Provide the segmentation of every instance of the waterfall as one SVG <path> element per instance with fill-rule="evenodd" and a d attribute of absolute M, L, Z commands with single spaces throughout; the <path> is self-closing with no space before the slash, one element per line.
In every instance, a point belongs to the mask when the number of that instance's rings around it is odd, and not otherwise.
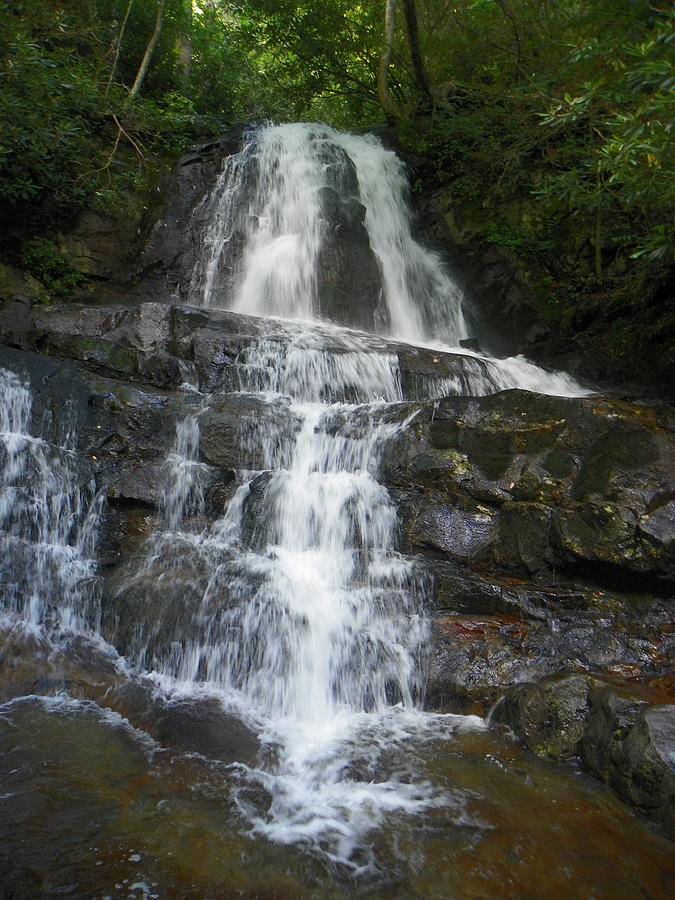
<path fill-rule="evenodd" d="M 0 451 L 5 456 L 0 495 L 0 580 L 9 613 L 33 627 L 101 634 L 126 656 L 133 670 L 170 693 L 210 693 L 244 719 L 257 734 L 261 748 L 257 761 L 232 767 L 233 796 L 245 828 L 278 842 L 302 845 L 321 858 L 359 872 L 374 866 L 369 834 L 392 815 L 408 816 L 448 802 L 445 793 L 381 762 L 393 749 L 418 740 L 446 739 L 457 730 L 485 727 L 477 717 L 431 715 L 422 711 L 430 629 L 426 618 L 429 583 L 419 564 L 401 554 L 395 502 L 377 478 L 384 455 L 413 420 L 393 340 L 447 350 L 467 335 L 460 290 L 437 256 L 419 244 L 413 234 L 403 163 L 374 138 L 341 134 L 323 125 L 266 126 L 250 134 L 241 152 L 228 159 L 215 186 L 195 211 L 193 238 L 202 250 L 188 289 L 191 304 L 283 319 L 274 332 L 252 331 L 222 376 L 223 389 L 207 396 L 191 385 L 160 480 L 161 501 L 156 528 L 101 611 L 94 558 L 100 506 L 89 467 L 74 453 L 72 434 L 61 442 L 31 435 L 31 391 L 16 374 L 0 370 Z M 545 372 L 523 360 L 497 360 L 466 351 L 461 376 L 422 376 L 416 392 L 485 394 L 515 385 L 557 393 L 585 393 L 566 376 Z M 234 425 L 240 457 L 226 505 L 208 510 L 207 489 L 212 470 L 199 459 L 203 426 L 219 413 L 224 394 L 239 399 Z M 355 248 L 357 272 L 344 248 Z"/>
<path fill-rule="evenodd" d="M 171 690 L 209 690 L 226 699 L 257 729 L 263 745 L 257 765 L 238 767 L 237 804 L 253 831 L 283 843 L 300 843 L 355 870 L 370 865 L 367 834 L 391 813 L 410 814 L 446 801 L 426 785 L 396 777 L 378 777 L 379 760 L 387 748 L 417 738 L 446 736 L 458 728 L 480 728 L 483 722 L 471 717 L 433 716 L 422 711 L 429 626 L 424 612 L 429 585 L 414 561 L 398 553 L 396 505 L 376 477 L 384 450 L 409 423 L 397 356 L 378 339 L 343 326 L 381 323 L 386 337 L 439 348 L 455 347 L 467 333 L 460 290 L 437 256 L 421 246 L 413 236 L 403 163 L 374 138 L 341 134 L 321 125 L 266 126 L 250 134 L 241 152 L 228 159 L 215 186 L 195 212 L 193 237 L 202 249 L 190 283 L 190 301 L 196 305 L 228 308 L 247 315 L 281 317 L 276 334 L 251 338 L 228 369 L 226 389 L 257 402 L 237 423 L 242 468 L 231 498 L 219 520 L 205 524 L 198 455 L 200 424 L 218 398 L 203 396 L 200 408 L 179 424 L 168 461 L 162 524 L 147 544 L 145 558 L 121 590 L 162 609 L 158 617 L 140 616 L 126 654 Z M 429 396 L 463 392 L 481 394 L 520 384 L 565 393 L 583 392 L 569 378 L 545 372 L 523 360 L 497 360 L 466 352 L 462 378 L 428 379 Z M 360 255 L 359 271 L 367 273 L 371 319 L 349 301 L 350 270 L 340 245 L 345 233 Z M 328 281 L 343 286 L 327 298 L 321 287 Z"/>
<path fill-rule="evenodd" d="M 468 334 L 461 307 L 462 294 L 444 269 L 437 255 L 422 247 L 413 237 L 406 175 L 403 162 L 372 136 L 359 137 L 338 132 L 328 127 L 297 123 L 263 128 L 253 133 L 240 153 L 229 158 L 213 191 L 205 197 L 199 217 L 206 221 L 203 237 L 203 256 L 194 271 L 190 289 L 190 302 L 210 306 L 226 305 L 242 313 L 309 319 L 318 314 L 319 255 L 330 223 L 326 215 L 325 192 L 336 191 L 341 202 L 362 205 L 369 242 L 380 269 L 390 337 L 419 344 L 433 338 L 454 345 Z"/>
<path fill-rule="evenodd" d="M 514 387 L 562 396 L 582 396 L 589 393 L 565 373 L 545 371 L 521 356 L 498 360 L 460 347 L 460 341 L 468 336 L 461 290 L 437 254 L 422 246 L 414 237 L 405 164 L 374 136 L 346 134 L 322 125 L 295 123 L 260 127 L 249 134 L 241 151 L 227 159 L 213 190 L 206 195 L 196 211 L 193 236 L 203 249 L 190 280 L 188 299 L 191 304 L 232 309 L 245 314 L 309 320 L 322 318 L 373 331 L 408 343 L 459 352 L 488 361 L 492 378 L 487 387 L 481 374 L 470 387 L 470 393 L 482 394 Z M 362 314 L 363 292 L 353 279 L 348 260 L 342 273 L 345 291 L 358 293 L 359 301 L 337 309 L 321 296 L 320 285 L 335 278 L 332 262 L 323 259 L 333 230 L 358 231 L 360 209 L 363 219 L 365 246 L 375 261 L 380 281 L 367 290 L 365 300 L 372 308 L 371 320 Z"/>
<path fill-rule="evenodd" d="M 76 632 L 97 630 L 100 616 L 95 551 L 101 502 L 92 476 L 73 451 L 73 428 L 66 422 L 63 446 L 30 434 L 32 396 L 30 385 L 11 371 L 0 369 L 0 455 L 3 463 L 0 478 L 0 590 L 3 597 L 5 615 L 24 627 Z"/>
<path fill-rule="evenodd" d="M 164 524 L 149 541 L 145 559 L 134 579 L 137 586 L 160 564 L 159 584 L 173 574 L 185 546 L 210 574 L 193 618 L 209 624 L 194 640 L 175 639 L 153 653 L 154 670 L 189 683 L 201 679 L 223 688 L 238 690 L 257 712 L 309 721 L 332 719 L 340 710 L 383 710 L 393 702 L 418 705 L 423 691 L 420 661 L 428 631 L 420 610 L 421 588 L 412 564 L 395 552 L 396 512 L 390 497 L 376 479 L 381 450 L 407 422 L 389 420 L 387 403 L 402 398 L 395 356 L 348 352 L 332 357 L 323 351 L 290 349 L 262 339 L 248 348 L 240 368 L 241 391 L 257 391 L 272 405 L 283 399 L 298 429 L 289 445 L 264 422 L 245 430 L 244 444 L 259 457 L 261 469 L 241 472 L 242 483 L 222 518 L 206 529 L 191 533 L 184 520 L 194 518 L 203 503 L 197 461 L 198 415 L 181 421 L 167 464 Z M 140 664 L 148 665 L 147 624 L 139 622 L 135 653 Z M 350 394 L 359 404 L 320 402 L 326 394 Z"/>

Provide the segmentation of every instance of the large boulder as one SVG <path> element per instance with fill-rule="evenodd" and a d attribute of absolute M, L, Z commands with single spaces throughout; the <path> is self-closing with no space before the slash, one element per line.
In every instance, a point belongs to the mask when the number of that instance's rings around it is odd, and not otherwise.
<path fill-rule="evenodd" d="M 580 745 L 581 758 L 586 768 L 605 781 L 621 796 L 663 824 L 669 833 L 675 838 L 675 704 L 651 705 L 632 696 L 620 693 L 612 688 L 605 688 L 590 695 L 590 709 L 587 727 Z"/>
<path fill-rule="evenodd" d="M 585 768 L 607 783 L 623 798 L 663 825 L 667 833 L 675 838 L 675 704 L 648 703 L 649 691 L 637 691 L 628 685 L 620 690 L 585 675 L 570 675 L 533 683 L 522 683 L 509 688 L 496 705 L 490 717 L 492 725 L 507 725 L 527 747 L 541 757 L 555 760 L 579 757 Z"/>
<path fill-rule="evenodd" d="M 580 675 L 568 675 L 561 678 L 544 680 L 538 683 L 527 683 L 513 686 L 500 698 L 491 715 L 491 722 L 507 724 L 527 747 L 541 757 L 559 760 L 578 756 L 578 748 L 584 734 L 588 717 L 589 694 L 593 686 L 593 679 Z"/>

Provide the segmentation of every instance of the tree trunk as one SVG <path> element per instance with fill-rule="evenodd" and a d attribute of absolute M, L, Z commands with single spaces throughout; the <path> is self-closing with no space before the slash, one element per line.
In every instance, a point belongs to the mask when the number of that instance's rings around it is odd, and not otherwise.
<path fill-rule="evenodd" d="M 511 23 L 513 30 L 517 53 L 517 64 L 520 69 L 522 65 L 522 52 L 520 35 L 516 18 L 512 10 L 507 7 L 505 0 L 494 0 Z"/>
<path fill-rule="evenodd" d="M 602 235 L 602 218 L 599 209 L 596 214 L 594 243 L 595 255 L 595 274 L 599 279 L 602 275 L 602 244 L 603 240 Z"/>
<path fill-rule="evenodd" d="M 114 57 L 109 78 L 105 90 L 104 99 L 107 100 L 115 75 L 120 54 L 121 47 L 127 24 L 134 0 L 129 0 L 125 15 L 119 30 L 115 43 Z"/>
<path fill-rule="evenodd" d="M 176 38 L 176 48 L 178 59 L 178 64 L 181 71 L 183 85 L 188 86 L 190 81 L 191 74 L 192 52 L 192 4 L 191 0 L 187 0 L 184 4 L 184 18 L 185 24 L 182 33 Z"/>
<path fill-rule="evenodd" d="M 157 12 L 154 29 L 149 42 L 147 46 L 133 85 L 130 91 L 130 98 L 132 99 L 136 97 L 140 89 L 150 64 L 155 49 L 161 35 L 164 11 L 166 0 L 157 0 Z"/>
<path fill-rule="evenodd" d="M 377 83 L 378 98 L 383 109 L 389 116 L 396 118 L 400 116 L 400 110 L 391 95 L 389 88 L 389 78 L 388 74 L 392 56 L 395 25 L 396 0 L 385 0 L 385 25 L 384 44 L 379 63 Z"/>
<path fill-rule="evenodd" d="M 419 92 L 429 99 L 431 99 L 431 90 L 427 74 L 424 65 L 421 52 L 419 40 L 419 29 L 416 9 L 415 0 L 404 0 L 404 8 L 407 36 L 411 60 L 415 77 L 416 86 Z"/>

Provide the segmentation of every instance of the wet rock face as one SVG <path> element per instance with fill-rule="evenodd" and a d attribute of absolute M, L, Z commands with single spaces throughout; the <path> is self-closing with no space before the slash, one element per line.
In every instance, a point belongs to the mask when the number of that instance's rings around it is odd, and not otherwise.
<path fill-rule="evenodd" d="M 673 534 L 670 528 L 674 450 L 671 416 L 667 408 L 658 411 L 604 398 L 568 399 L 509 391 L 485 398 L 451 397 L 438 401 L 432 409 L 423 409 L 385 460 L 385 477 L 398 498 L 404 552 L 420 554 L 434 577 L 436 654 L 430 671 L 429 702 L 442 708 L 484 712 L 507 685 L 534 681 L 563 672 L 619 673 L 632 677 L 656 677 L 673 652 Z"/>
<path fill-rule="evenodd" d="M 580 745 L 580 755 L 585 766 L 609 784 L 622 796 L 665 825 L 675 838 L 675 762 L 673 756 L 675 748 L 675 705 L 663 704 L 651 705 L 620 693 L 610 688 L 591 694 L 591 706 L 587 728 Z"/>
<path fill-rule="evenodd" d="M 195 240 L 185 239 L 195 218 L 199 228 L 199 202 L 214 185 L 225 159 L 241 148 L 242 129 L 237 129 L 217 141 L 194 148 L 179 161 L 170 178 L 165 194 L 167 201 L 161 215 L 152 228 L 141 258 L 141 270 L 143 278 L 143 292 L 145 296 L 161 296 L 181 294 L 184 300 L 200 248 Z"/>
<path fill-rule="evenodd" d="M 416 413 L 411 425 L 387 449 L 380 474 L 398 502 L 403 552 L 421 555 L 435 578 L 438 614 L 504 612 L 540 625 L 554 616 L 564 634 L 567 624 L 595 628 L 601 615 L 614 622 L 618 609 L 627 623 L 641 620 L 652 597 L 669 597 L 675 565 L 673 530 L 675 454 L 670 413 L 602 398 L 570 399 L 508 391 L 482 398 L 456 396 L 402 407 L 401 418 Z M 162 483 L 162 465 L 179 421 L 199 407 L 201 392 L 237 390 L 250 376 L 247 351 L 253 341 L 264 336 L 283 345 L 298 335 L 254 317 L 150 302 L 132 305 L 37 307 L 14 328 L 11 343 L 39 353 L 28 358 L 17 354 L 14 365 L 33 367 L 37 423 L 54 401 L 54 386 L 77 408 L 79 449 L 96 467 L 109 499 L 156 506 Z M 201 410 L 201 457 L 212 470 L 209 490 L 228 496 L 222 474 L 238 467 L 260 467 L 260 435 L 291 445 L 299 425 L 283 402 L 264 402 L 250 394 L 221 394 Z M 466 373 L 479 374 L 483 361 L 455 354 L 443 354 L 374 339 L 374 351 L 396 354 L 404 393 L 413 401 L 437 382 L 465 388 Z M 342 353 L 337 336 L 324 336 L 328 348 Z M 531 609 L 546 610 L 537 620 Z M 666 620 L 661 611 L 655 628 Z"/>
<path fill-rule="evenodd" d="M 435 582 L 434 647 L 428 682 L 428 702 L 437 708 L 485 714 L 495 702 L 492 722 L 507 724 L 532 752 L 552 760 L 574 758 L 673 834 L 674 720 L 671 671 L 675 650 L 673 630 L 673 533 L 672 522 L 674 449 L 671 413 L 602 398 L 574 399 L 544 397 L 511 391 L 484 398 L 445 397 L 429 412 L 424 408 L 386 460 L 387 477 L 399 500 L 404 552 L 420 554 Z M 622 695 L 606 685 L 618 681 L 626 686 Z"/>
<path fill-rule="evenodd" d="M 389 322 L 383 301 L 381 275 L 376 259 L 371 250 L 368 236 L 364 223 L 366 209 L 357 199 L 358 185 L 354 184 L 354 196 L 343 199 L 336 191 L 329 188 L 322 189 L 320 199 L 325 225 L 324 240 L 319 259 L 318 307 L 321 315 L 333 321 L 370 331 L 378 331 L 388 328 Z"/>
<path fill-rule="evenodd" d="M 228 762 L 243 761 L 253 764 L 259 746 L 256 736 L 236 717 L 227 713 L 213 698 L 191 698 L 190 703 L 165 698 L 158 694 L 155 684 L 147 679 L 129 678 L 100 644 L 83 637 L 74 637 L 57 649 L 39 636 L 23 632 L 3 631 L 0 635 L 0 700 L 5 701 L 17 696 L 37 695 L 54 695 L 64 691 L 74 698 L 94 701 L 119 713 L 163 745 L 177 751 L 193 752 Z"/>
<path fill-rule="evenodd" d="M 388 421 L 411 423 L 385 447 L 380 476 L 398 507 L 401 552 L 413 555 L 432 589 L 433 634 L 426 705 L 439 710 L 484 714 L 506 692 L 494 718 L 512 728 L 533 751 L 556 760 L 576 756 L 627 799 L 665 823 L 669 729 L 663 708 L 672 698 L 674 544 L 673 540 L 675 445 L 671 412 L 604 398 L 565 399 L 512 390 L 486 397 L 448 396 L 431 402 L 419 398 L 434 391 L 465 391 L 470 377 L 489 377 L 489 365 L 474 357 L 421 349 L 373 338 L 369 349 L 397 360 L 404 402 L 387 408 Z M 170 475 L 165 462 L 181 420 L 199 414 L 202 508 L 187 527 L 195 534 L 220 515 L 236 489 L 235 468 L 265 469 L 264 441 L 291 448 L 300 425 L 287 402 L 277 396 L 266 400 L 240 389 L 251 382 L 251 345 L 262 337 L 283 351 L 301 338 L 292 327 L 232 313 L 155 302 L 33 307 L 23 304 L 18 317 L 11 301 L 0 306 L 0 320 L 7 346 L 0 347 L 0 365 L 30 380 L 33 393 L 33 431 L 58 444 L 66 430 L 74 430 L 83 471 L 108 498 L 99 538 L 103 602 L 102 629 L 123 651 L 161 664 L 163 647 L 183 647 L 192 639 L 185 592 L 208 582 L 212 569 L 207 558 L 190 561 L 175 548 L 174 585 L 167 591 L 149 564 L 135 580 L 131 577 L 148 554 L 148 538 L 162 520 L 162 502 Z M 266 541 L 261 488 L 270 474 L 260 472 L 243 507 L 247 538 Z M 661 687 L 626 710 L 605 693 L 615 681 Z M 154 713 L 157 734 L 186 735 L 193 727 L 181 712 Z M 320 333 L 320 347 L 337 354 L 349 351 L 333 329 Z M 337 416 L 333 428 L 368 428 L 370 419 L 354 416 L 348 424 Z M 14 667 L 5 684 L 30 685 L 32 675 Z M 118 707 L 146 721 L 120 686 Z M 84 696 L 94 696 L 97 674 L 81 674 Z M 218 726 L 207 725 L 201 740 L 212 750 Z M 131 627 L 141 606 L 150 612 L 140 631 Z M 219 597 L 227 598 L 227 580 L 237 574 L 226 570 Z M 216 622 L 221 608 L 200 610 Z"/>
<path fill-rule="evenodd" d="M 675 460 L 670 413 L 601 398 L 575 399 L 539 396 L 520 391 L 507 391 L 485 398 L 450 397 L 439 401 L 431 416 L 418 416 L 403 450 L 405 457 L 390 460 L 388 478 L 405 492 L 403 506 L 407 550 L 416 551 L 428 546 L 452 559 L 491 566 L 522 578 L 549 574 L 555 568 L 572 569 L 592 564 L 608 574 L 625 569 L 652 578 L 672 579 L 675 568 L 671 523 L 672 519 L 672 473 Z"/>
<path fill-rule="evenodd" d="M 589 694 L 593 686 L 593 680 L 587 676 L 569 675 L 562 678 L 516 685 L 508 690 L 496 705 L 491 717 L 493 723 L 508 724 L 528 748 L 544 758 L 567 759 L 577 756 L 579 744 L 584 734 L 589 711 Z"/>

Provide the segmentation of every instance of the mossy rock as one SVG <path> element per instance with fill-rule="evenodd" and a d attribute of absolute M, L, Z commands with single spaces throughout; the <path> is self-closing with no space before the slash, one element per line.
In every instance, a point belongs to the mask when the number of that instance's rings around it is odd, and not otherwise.
<path fill-rule="evenodd" d="M 39 350 L 45 354 L 74 359 L 84 362 L 91 363 L 121 374 L 132 376 L 138 374 L 139 370 L 138 352 L 132 347 L 122 345 L 102 337 L 96 337 L 77 334 L 61 334 L 54 332 L 45 336 L 38 341 Z"/>
<path fill-rule="evenodd" d="M 590 498 L 609 495 L 614 480 L 623 476 L 626 471 L 633 471 L 647 467 L 658 459 L 659 454 L 654 437 L 645 429 L 637 429 L 623 423 L 617 423 L 600 437 L 585 458 L 572 488 L 572 496 L 576 499 Z"/>
<path fill-rule="evenodd" d="M 593 679 L 580 675 L 568 675 L 561 678 L 548 679 L 536 684 L 520 684 L 510 687 L 495 707 L 490 721 L 508 725 L 527 747 L 541 757 L 556 760 L 568 759 L 577 755 L 579 744 L 584 735 L 589 708 L 589 693 L 593 685 Z"/>

